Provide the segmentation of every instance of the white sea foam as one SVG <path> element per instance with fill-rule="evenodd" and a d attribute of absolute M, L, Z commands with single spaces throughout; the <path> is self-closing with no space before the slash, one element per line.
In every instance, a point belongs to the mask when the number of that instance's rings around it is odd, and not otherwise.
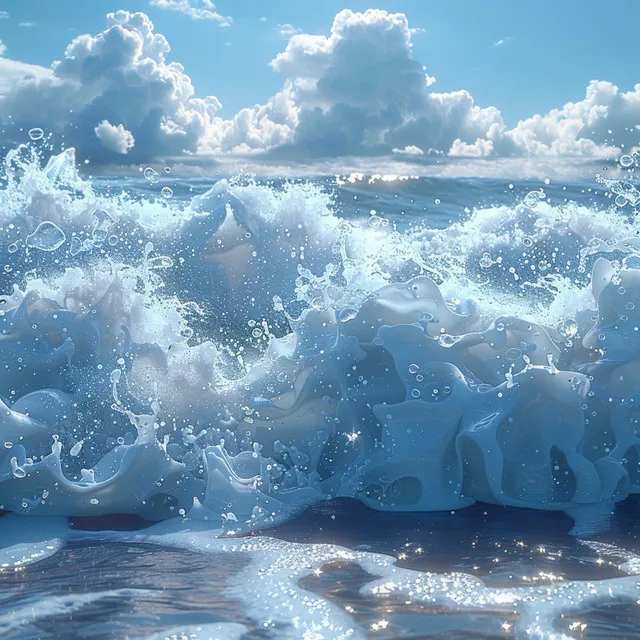
<path fill-rule="evenodd" d="M 564 581 L 538 586 L 494 588 L 486 586 L 480 578 L 463 573 L 442 574 L 398 568 L 393 557 L 324 544 L 300 544 L 264 537 L 238 538 L 219 538 L 220 532 L 188 519 L 170 520 L 139 532 L 103 532 L 61 531 L 59 523 L 54 524 L 54 531 L 70 541 L 97 540 L 125 543 L 148 543 L 214 555 L 219 559 L 229 554 L 245 557 L 250 562 L 232 578 L 226 589 L 228 595 L 243 604 L 247 614 L 258 627 L 275 632 L 278 638 L 332 640 L 367 638 L 369 634 L 351 614 L 322 596 L 301 588 L 300 581 L 306 577 L 320 574 L 326 566 L 337 563 L 358 565 L 372 577 L 361 589 L 362 597 L 375 599 L 399 599 L 409 608 L 424 605 L 438 605 L 451 612 L 489 613 L 506 622 L 503 628 L 521 638 L 570 638 L 555 629 L 554 622 L 562 616 L 582 614 L 599 605 L 634 603 L 640 598 L 640 581 L 628 561 L 619 568 L 632 575 L 603 580 Z M 93 599 L 127 594 L 122 591 L 50 599 L 42 610 L 42 617 L 58 611 L 76 610 Z M 195 637 L 239 637 L 243 630 L 242 625 L 226 624 L 219 627 L 203 625 Z M 588 543 L 602 556 L 625 557 L 628 552 L 598 543 Z M 0 521 L 0 534 L 16 526 L 17 518 L 9 515 Z M 191 629 L 177 628 L 153 637 L 169 637 L 180 632 L 190 637 Z M 6 624 L 18 624 L 25 611 L 19 610 L 7 618 Z M 42 519 L 39 529 L 45 537 L 49 526 L 48 519 Z"/>
<path fill-rule="evenodd" d="M 0 190 L 4 301 L 0 319 L 4 368 L 0 373 L 0 507 L 28 515 L 98 515 L 132 512 L 153 520 L 188 514 L 240 532 L 278 522 L 327 497 L 352 495 L 375 509 L 399 511 L 458 509 L 476 501 L 568 512 L 576 521 L 576 533 L 605 529 L 613 504 L 640 490 L 640 441 L 636 433 L 640 287 L 638 223 L 619 209 L 548 204 L 541 190 L 518 206 L 483 209 L 443 231 L 417 226 L 405 231 L 394 218 L 373 211 L 367 220 L 342 218 L 331 193 L 312 183 L 292 182 L 277 188 L 249 180 L 223 181 L 190 202 L 99 194 L 77 175 L 72 150 L 53 157 L 43 166 L 28 146 L 9 153 L 5 163 L 6 188 Z"/>

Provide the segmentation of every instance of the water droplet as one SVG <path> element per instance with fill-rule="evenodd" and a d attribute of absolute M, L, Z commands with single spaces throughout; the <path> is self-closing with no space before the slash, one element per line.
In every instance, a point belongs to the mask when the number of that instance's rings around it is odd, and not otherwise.
<path fill-rule="evenodd" d="M 411 392 L 411 396 L 416 399 L 420 397 L 421 393 L 419 389 L 413 389 Z"/>
<path fill-rule="evenodd" d="M 257 327 L 252 330 L 252 335 L 254 338 L 258 338 L 262 337 L 263 333 L 261 329 Z"/>
<path fill-rule="evenodd" d="M 409 373 L 414 374 L 416 374 L 419 370 L 420 368 L 418 364 L 410 364 L 409 367 Z"/>
<path fill-rule="evenodd" d="M 339 321 L 345 323 L 350 321 L 357 317 L 357 310 L 352 308 L 348 308 L 342 310 L 339 315 Z"/>
<path fill-rule="evenodd" d="M 173 190 L 170 187 L 166 186 L 161 189 L 161 195 L 166 199 L 170 199 L 172 198 L 174 194 Z"/>
<path fill-rule="evenodd" d="M 172 258 L 168 256 L 158 256 L 148 260 L 148 265 L 150 269 L 163 269 L 170 268 L 174 265 Z"/>
<path fill-rule="evenodd" d="M 69 251 L 72 256 L 79 254 L 83 248 L 83 244 L 81 240 L 77 236 L 71 237 L 71 242 Z"/>
<path fill-rule="evenodd" d="M 540 200 L 544 197 L 544 192 L 541 190 L 532 191 L 527 193 L 523 200 L 523 204 L 529 208 L 535 208 Z"/>
<path fill-rule="evenodd" d="M 29 130 L 28 134 L 30 138 L 32 141 L 36 141 L 41 140 L 44 136 L 44 132 L 42 128 L 37 127 Z"/>
<path fill-rule="evenodd" d="M 28 247 L 50 252 L 57 250 L 66 240 L 66 235 L 57 225 L 49 221 L 44 221 L 38 225 L 36 229 L 31 235 L 27 236 L 26 243 Z"/>
<path fill-rule="evenodd" d="M 26 472 L 23 468 L 19 466 L 16 457 L 12 457 L 10 463 L 11 463 L 12 473 L 15 478 L 21 479 L 26 477 Z"/>
<path fill-rule="evenodd" d="M 280 312 L 284 311 L 284 307 L 282 299 L 278 296 L 277 295 L 272 297 L 274 311 Z"/>
<path fill-rule="evenodd" d="M 90 504 L 95 505 L 99 504 L 99 500 L 95 498 L 93 498 L 90 500 Z"/>
<path fill-rule="evenodd" d="M 18 245 L 15 243 L 13 243 L 8 246 L 8 252 L 11 253 L 15 253 L 18 249 Z"/>
<path fill-rule="evenodd" d="M 76 443 L 73 446 L 70 450 L 70 456 L 74 457 L 78 456 L 82 449 L 85 440 L 81 440 Z"/>

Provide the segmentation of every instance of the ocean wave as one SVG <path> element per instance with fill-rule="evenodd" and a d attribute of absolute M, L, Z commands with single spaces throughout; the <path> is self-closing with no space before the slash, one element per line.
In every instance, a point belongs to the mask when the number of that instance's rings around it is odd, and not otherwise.
<path fill-rule="evenodd" d="M 403 225 L 397 212 L 370 209 L 364 216 L 344 216 L 333 190 L 303 179 L 272 185 L 246 178 L 218 181 L 209 191 L 180 201 L 166 187 L 155 196 L 135 197 L 116 183 L 110 189 L 79 178 L 72 149 L 44 161 L 27 145 L 7 154 L 0 198 L 0 254 L 3 258 L 0 348 L 5 366 L 0 372 L 0 508 L 33 515 L 99 515 L 131 512 L 152 520 L 180 517 L 210 520 L 236 533 L 286 520 L 314 502 L 337 496 L 357 497 L 372 508 L 395 511 L 454 510 L 477 501 L 570 513 L 580 534 L 605 528 L 612 504 L 640 490 L 640 440 L 636 432 L 640 277 L 636 218 L 604 197 L 600 207 L 554 200 L 542 189 L 531 192 L 518 204 L 480 208 L 445 228 L 429 228 L 429 218 Z M 144 172 L 151 186 L 159 183 L 157 171 Z"/>

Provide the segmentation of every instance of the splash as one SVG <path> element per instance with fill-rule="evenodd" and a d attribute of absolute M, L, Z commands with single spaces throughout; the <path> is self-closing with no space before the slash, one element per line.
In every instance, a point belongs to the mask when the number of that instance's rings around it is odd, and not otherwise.
<path fill-rule="evenodd" d="M 485 208 L 442 231 L 419 225 L 407 228 L 391 215 L 373 211 L 366 221 L 342 215 L 331 192 L 306 181 L 264 186 L 250 179 L 222 180 L 188 203 L 167 195 L 154 168 L 144 173 L 158 194 L 141 200 L 118 188 L 117 195 L 101 192 L 78 175 L 71 149 L 45 162 L 27 145 L 7 154 L 0 200 L 0 254 L 4 259 L 0 347 L 5 365 L 0 372 L 0 508 L 33 515 L 99 515 L 130 512 L 155 521 L 180 516 L 222 524 L 228 532 L 243 532 L 277 523 L 326 498 L 351 495 L 374 509 L 401 511 L 460 509 L 477 501 L 570 513 L 580 534 L 605 528 L 613 504 L 640 490 L 640 440 L 637 436 L 640 278 L 636 221 L 619 207 L 597 210 L 570 203 L 554 206 L 541 191 L 531 192 L 519 206 Z"/>

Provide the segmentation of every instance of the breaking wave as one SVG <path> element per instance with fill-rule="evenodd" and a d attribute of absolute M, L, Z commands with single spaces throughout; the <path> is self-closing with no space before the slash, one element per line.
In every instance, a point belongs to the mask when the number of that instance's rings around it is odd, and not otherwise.
<path fill-rule="evenodd" d="M 575 532 L 590 533 L 605 527 L 613 504 L 640 490 L 640 394 L 640 226 L 630 213 L 634 204 L 617 183 L 603 185 L 617 198 L 614 205 L 603 194 L 600 208 L 553 200 L 542 190 L 530 192 L 519 205 L 480 208 L 445 229 L 429 229 L 429 219 L 408 226 L 392 211 L 373 211 L 362 218 L 344 215 L 332 190 L 303 180 L 264 185 L 249 178 L 218 181 L 207 193 L 179 201 L 151 167 L 144 174 L 157 193 L 141 199 L 116 182 L 101 191 L 78 174 L 72 149 L 43 162 L 31 145 L 7 154 L 0 197 L 1 333 L 0 508 L 22 514 L 49 515 L 137 514 L 149 520 L 183 517 L 208 520 L 235 532 L 259 529 L 287 519 L 313 503 L 337 496 L 356 497 L 372 508 L 393 511 L 454 510 L 479 502 L 567 512 L 576 520 Z"/>

